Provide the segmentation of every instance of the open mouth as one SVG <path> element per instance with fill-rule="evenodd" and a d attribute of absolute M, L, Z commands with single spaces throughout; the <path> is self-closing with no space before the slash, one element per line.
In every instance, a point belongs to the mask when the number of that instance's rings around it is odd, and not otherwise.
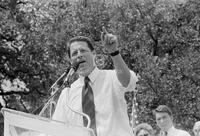
<path fill-rule="evenodd" d="M 80 61 L 79 62 L 79 69 L 84 67 L 84 65 L 86 61 L 84 60 Z"/>
<path fill-rule="evenodd" d="M 80 62 L 79 60 L 79 64 L 85 63 L 86 61 L 85 60 L 81 60 Z"/>

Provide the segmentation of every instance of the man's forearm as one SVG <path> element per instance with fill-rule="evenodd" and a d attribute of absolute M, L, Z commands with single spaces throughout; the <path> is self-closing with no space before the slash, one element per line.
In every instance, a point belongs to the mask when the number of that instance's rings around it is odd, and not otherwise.
<path fill-rule="evenodd" d="M 122 86 L 127 87 L 130 81 L 130 72 L 128 67 L 124 61 L 119 53 L 118 48 L 119 45 L 118 41 L 117 36 L 110 33 L 108 33 L 108 32 L 105 28 L 105 27 L 102 28 L 103 32 L 101 34 L 101 39 L 102 43 L 107 51 L 108 51 L 112 58 L 114 65 L 116 73 L 118 79 L 122 85 Z"/>
<path fill-rule="evenodd" d="M 118 80 L 119 80 L 121 84 L 125 87 L 127 87 L 130 81 L 130 71 L 128 67 L 124 61 L 120 54 L 119 54 L 115 56 L 112 56 L 112 58 L 114 65 Z"/>

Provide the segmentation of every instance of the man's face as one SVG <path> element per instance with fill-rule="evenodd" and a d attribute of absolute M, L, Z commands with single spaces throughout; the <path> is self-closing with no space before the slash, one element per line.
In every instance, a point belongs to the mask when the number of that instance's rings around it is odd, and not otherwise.
<path fill-rule="evenodd" d="M 137 135 L 138 136 L 150 136 L 150 134 L 147 130 L 143 129 L 141 129 Z"/>
<path fill-rule="evenodd" d="M 164 131 L 168 131 L 168 129 L 172 127 L 173 123 L 173 119 L 172 118 L 168 113 L 160 112 L 156 112 L 156 121 L 159 128 Z"/>
<path fill-rule="evenodd" d="M 82 41 L 74 41 L 76 42 L 72 42 L 70 46 L 70 52 L 71 62 L 81 62 L 81 64 L 80 64 L 78 69 L 77 72 L 79 75 L 86 76 L 93 70 L 95 65 L 94 60 L 94 56 L 95 58 L 94 52 L 91 51 L 86 42 Z"/>

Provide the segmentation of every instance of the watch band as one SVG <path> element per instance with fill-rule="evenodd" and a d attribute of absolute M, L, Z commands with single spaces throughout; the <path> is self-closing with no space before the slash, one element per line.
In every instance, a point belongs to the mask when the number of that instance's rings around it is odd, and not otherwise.
<path fill-rule="evenodd" d="M 108 54 L 111 54 L 109 55 L 113 57 L 119 54 L 119 50 L 117 50 Z"/>

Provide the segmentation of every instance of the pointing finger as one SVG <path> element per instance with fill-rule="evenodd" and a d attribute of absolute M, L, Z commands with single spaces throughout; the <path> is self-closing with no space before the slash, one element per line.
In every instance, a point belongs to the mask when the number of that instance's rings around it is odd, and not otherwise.
<path fill-rule="evenodd" d="M 102 29 L 104 34 L 108 34 L 108 33 L 105 27 L 103 25 Z"/>

